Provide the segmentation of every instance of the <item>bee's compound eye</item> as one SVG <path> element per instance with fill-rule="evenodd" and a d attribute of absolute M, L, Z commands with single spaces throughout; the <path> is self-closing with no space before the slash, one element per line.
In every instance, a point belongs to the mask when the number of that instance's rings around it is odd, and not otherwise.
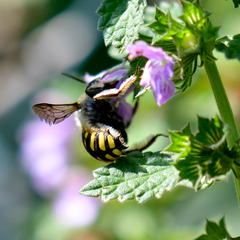
<path fill-rule="evenodd" d="M 88 85 L 85 91 L 90 97 L 92 97 L 102 91 L 103 88 L 104 90 L 104 85 L 103 81 L 102 83 L 100 79 L 96 79 L 94 80 L 88 84 Z"/>

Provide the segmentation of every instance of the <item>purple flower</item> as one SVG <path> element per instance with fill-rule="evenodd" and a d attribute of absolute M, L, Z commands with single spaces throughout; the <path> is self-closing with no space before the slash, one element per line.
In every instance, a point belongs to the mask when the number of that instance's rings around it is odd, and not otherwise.
<path fill-rule="evenodd" d="M 128 46 L 129 58 L 131 60 L 137 57 L 141 56 L 145 57 L 149 59 L 145 65 L 141 80 L 140 85 L 144 87 L 150 85 L 153 91 L 154 96 L 157 103 L 160 106 L 165 103 L 174 96 L 175 89 L 175 85 L 171 79 L 174 75 L 174 62 L 172 58 L 164 52 L 162 48 L 158 47 L 154 47 L 149 45 L 143 41 L 138 41 Z"/>
<path fill-rule="evenodd" d="M 61 189 L 56 195 L 53 202 L 53 212 L 55 216 L 58 220 L 60 222 L 64 225 L 68 227 L 85 227 L 91 224 L 95 221 L 98 216 L 101 205 L 98 199 L 93 198 L 89 198 L 85 196 L 83 196 L 78 193 L 79 189 L 79 186 L 83 186 L 85 184 L 90 181 L 91 177 L 88 175 L 84 169 L 81 169 L 74 165 L 69 171 L 64 184 Z"/>
<path fill-rule="evenodd" d="M 22 167 L 29 175 L 33 186 L 36 191 L 40 194 L 44 196 L 48 196 L 51 192 L 55 190 L 61 185 L 65 178 L 68 170 L 68 159 L 69 155 L 68 148 L 67 144 L 73 133 L 74 127 L 74 123 L 73 119 L 67 119 L 61 124 L 51 127 L 37 119 L 28 122 L 22 131 L 21 136 L 21 156 L 20 158 Z"/>

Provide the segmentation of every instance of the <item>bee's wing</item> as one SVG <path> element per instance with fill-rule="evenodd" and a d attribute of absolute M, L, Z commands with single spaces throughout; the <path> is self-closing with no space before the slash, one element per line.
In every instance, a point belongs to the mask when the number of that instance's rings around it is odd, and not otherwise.
<path fill-rule="evenodd" d="M 37 104 L 32 107 L 33 112 L 42 120 L 44 119 L 46 123 L 47 123 L 50 125 L 59 123 L 63 121 L 67 118 L 74 112 L 80 109 L 82 107 L 81 106 L 78 102 L 71 104 L 55 104 L 57 105 L 45 103 Z"/>

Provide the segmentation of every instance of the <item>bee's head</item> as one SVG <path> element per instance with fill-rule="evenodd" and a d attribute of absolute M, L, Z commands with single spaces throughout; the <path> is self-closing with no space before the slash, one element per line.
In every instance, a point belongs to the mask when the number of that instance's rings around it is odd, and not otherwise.
<path fill-rule="evenodd" d="M 104 89 L 105 84 L 101 81 L 101 78 L 98 78 L 90 82 L 87 86 L 85 91 L 88 96 L 93 97 Z"/>

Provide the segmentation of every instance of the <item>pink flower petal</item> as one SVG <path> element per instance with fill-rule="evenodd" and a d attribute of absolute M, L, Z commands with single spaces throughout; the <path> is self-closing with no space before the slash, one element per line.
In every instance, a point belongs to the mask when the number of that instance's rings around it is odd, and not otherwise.
<path fill-rule="evenodd" d="M 153 90 L 154 97 L 158 105 L 160 106 L 165 103 L 174 96 L 175 90 L 175 86 L 173 82 L 169 80 L 164 80 L 166 81 L 158 81 L 158 85 L 156 87 L 157 90 Z M 160 94 L 158 93 L 161 92 Z"/>
<path fill-rule="evenodd" d="M 128 46 L 128 51 L 130 55 L 134 58 L 141 56 L 145 57 L 152 60 L 154 59 L 156 60 L 160 60 L 158 59 L 169 57 L 163 50 L 161 47 L 154 47 L 147 44 L 146 42 L 142 41 L 138 41 Z M 171 60 L 171 57 L 170 58 Z"/>
<path fill-rule="evenodd" d="M 174 75 L 174 62 L 171 56 L 169 56 L 164 52 L 162 48 L 158 47 L 154 47 L 149 45 L 143 41 L 138 41 L 128 46 L 128 50 L 130 55 L 129 59 L 133 59 L 137 57 L 141 56 L 145 57 L 149 59 L 145 65 L 144 69 L 140 83 L 141 86 L 146 86 L 150 85 L 153 91 L 153 93 L 158 105 L 160 106 L 171 98 L 173 97 L 175 90 L 175 86 L 171 79 Z"/>

